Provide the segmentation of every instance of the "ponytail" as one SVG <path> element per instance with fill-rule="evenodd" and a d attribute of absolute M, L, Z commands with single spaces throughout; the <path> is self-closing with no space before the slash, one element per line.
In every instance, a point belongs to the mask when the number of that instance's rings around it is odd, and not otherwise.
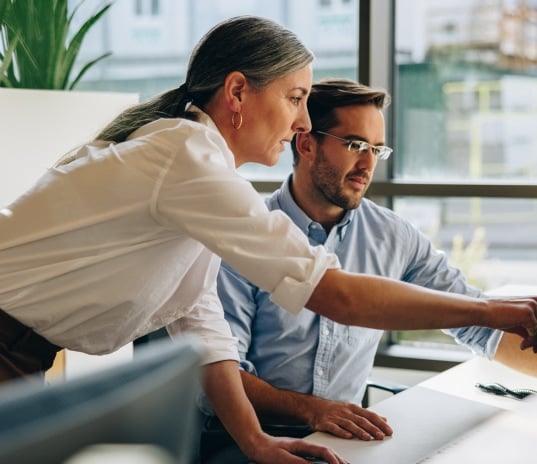
<path fill-rule="evenodd" d="M 192 119 L 192 113 L 186 112 L 186 106 L 192 99 L 187 91 L 186 84 L 182 84 L 180 87 L 166 92 L 146 102 L 136 105 L 125 110 L 102 130 L 95 139 L 118 143 L 125 141 L 129 135 L 139 128 L 151 122 L 161 118 L 185 118 Z"/>

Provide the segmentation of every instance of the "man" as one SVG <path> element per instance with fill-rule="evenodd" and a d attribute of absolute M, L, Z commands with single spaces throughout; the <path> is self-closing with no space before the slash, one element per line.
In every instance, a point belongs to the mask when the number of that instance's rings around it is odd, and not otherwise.
<path fill-rule="evenodd" d="M 337 254 L 344 270 L 390 277 L 429 288 L 480 297 L 481 292 L 469 286 L 461 272 L 449 264 L 445 255 L 435 250 L 430 241 L 409 223 L 389 210 L 378 206 L 364 197 L 379 159 L 386 159 L 392 151 L 385 146 L 385 125 L 382 111 L 389 101 L 387 93 L 344 79 L 330 79 L 314 84 L 308 102 L 312 133 L 298 133 L 292 143 L 294 159 L 293 174 L 265 201 L 270 209 L 282 209 L 303 230 L 312 244 L 323 244 L 328 250 Z M 389 426 L 375 414 L 359 407 L 364 393 L 382 331 L 368 328 L 344 326 L 305 310 L 294 317 L 270 301 L 269 295 L 224 264 L 220 271 L 218 291 L 233 332 L 239 341 L 243 385 L 260 418 L 266 422 L 307 424 L 311 430 L 328 432 L 343 438 L 380 439 L 392 433 Z M 468 327 L 448 331 L 457 341 L 469 347 L 474 353 L 501 361 L 519 369 L 537 374 L 535 354 L 530 350 L 520 351 L 521 338 L 516 335 L 484 328 Z"/>

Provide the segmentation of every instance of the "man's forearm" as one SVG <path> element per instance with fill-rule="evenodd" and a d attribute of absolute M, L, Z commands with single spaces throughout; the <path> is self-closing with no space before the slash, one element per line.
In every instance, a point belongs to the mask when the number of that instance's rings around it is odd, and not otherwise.
<path fill-rule="evenodd" d="M 376 439 L 381 440 L 392 434 L 392 430 L 384 418 L 371 411 L 349 402 L 328 400 L 315 396 L 276 388 L 249 373 L 243 372 L 242 376 L 245 389 L 255 408 L 257 413 L 267 421 L 280 424 L 306 424 L 313 430 L 326 432 L 347 439 L 354 437 L 364 440 Z"/>
<path fill-rule="evenodd" d="M 275 388 L 267 382 L 254 375 L 241 370 L 241 375 L 245 391 L 250 401 L 254 407 L 258 416 L 264 420 L 286 424 L 291 424 L 308 423 L 307 411 L 311 409 L 307 406 L 309 396 L 304 394 L 292 391 Z"/>

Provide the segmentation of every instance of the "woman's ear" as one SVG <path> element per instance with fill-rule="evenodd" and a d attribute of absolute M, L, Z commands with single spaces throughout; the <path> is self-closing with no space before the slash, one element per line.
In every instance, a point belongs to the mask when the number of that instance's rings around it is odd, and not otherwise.
<path fill-rule="evenodd" d="M 244 74 L 238 71 L 233 71 L 227 75 L 224 84 L 224 90 L 226 102 L 230 105 L 230 110 L 234 112 L 240 112 L 241 108 L 241 103 L 243 99 L 243 93 L 248 83 L 248 82 Z"/>
<path fill-rule="evenodd" d="M 315 156 L 317 140 L 314 137 L 310 132 L 298 132 L 296 135 L 296 147 L 300 157 L 305 159 L 311 162 Z"/>

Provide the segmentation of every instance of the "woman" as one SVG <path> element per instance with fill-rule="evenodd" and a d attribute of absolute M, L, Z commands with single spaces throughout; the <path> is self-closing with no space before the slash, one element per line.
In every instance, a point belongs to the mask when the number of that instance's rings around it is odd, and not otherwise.
<path fill-rule="evenodd" d="M 271 438 L 262 432 L 243 390 L 237 366 L 238 355 L 214 288 L 220 256 L 255 283 L 271 292 L 274 300 L 293 313 L 305 307 L 341 322 L 388 329 L 435 328 L 476 324 L 518 331 L 537 325 L 535 300 L 485 301 L 427 291 L 386 279 L 342 273 L 336 258 L 320 248 L 310 248 L 302 233 L 283 213 L 266 211 L 262 198 L 234 170 L 247 161 L 273 165 L 295 132 L 311 130 L 305 102 L 311 86 L 313 56 L 293 34 L 271 21 L 254 17 L 238 17 L 222 22 L 206 34 L 193 51 L 183 86 L 124 112 L 92 142 L 48 172 L 32 188 L 0 213 L 0 293 L 2 358 L 0 368 L 4 380 L 48 369 L 58 348 L 66 348 L 91 353 L 107 353 L 164 325 L 172 335 L 195 331 L 207 344 L 204 388 L 218 415 L 247 456 L 260 463 L 297 463 L 306 461 L 296 455 L 311 454 L 333 464 L 344 461 L 327 449 L 296 440 Z"/>

